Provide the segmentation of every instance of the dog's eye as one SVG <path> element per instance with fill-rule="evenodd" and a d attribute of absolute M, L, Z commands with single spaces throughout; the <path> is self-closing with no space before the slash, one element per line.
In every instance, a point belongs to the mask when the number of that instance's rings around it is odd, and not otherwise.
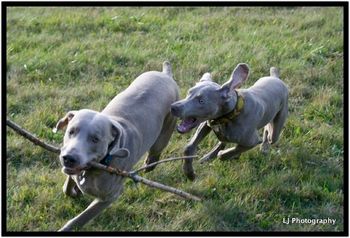
<path fill-rule="evenodd" d="M 70 136 L 72 136 L 73 135 L 75 131 L 74 132 L 74 128 L 72 128 L 71 130 L 70 128 L 69 135 Z"/>
<path fill-rule="evenodd" d="M 99 142 L 99 138 L 95 136 L 93 136 L 92 135 L 91 140 L 93 143 L 98 143 Z"/>

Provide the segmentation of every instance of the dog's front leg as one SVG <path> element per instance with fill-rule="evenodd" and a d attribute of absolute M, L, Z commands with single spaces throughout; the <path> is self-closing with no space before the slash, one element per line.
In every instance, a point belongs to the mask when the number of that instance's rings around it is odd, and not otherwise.
<path fill-rule="evenodd" d="M 211 130 L 211 129 L 207 124 L 207 122 L 202 122 L 199 126 L 194 135 L 191 139 L 190 141 L 185 148 L 184 154 L 187 156 L 191 156 L 195 154 L 196 153 L 198 144 L 205 138 Z M 184 163 L 183 168 L 184 172 L 188 179 L 193 180 L 195 179 L 195 175 L 192 164 L 193 160 L 192 158 L 190 159 L 186 159 Z"/>
<path fill-rule="evenodd" d="M 217 157 L 219 151 L 220 151 L 224 149 L 226 145 L 224 142 L 219 142 L 213 149 L 212 151 L 211 151 L 207 154 L 202 157 L 199 162 L 202 163 L 207 162 Z"/>
<path fill-rule="evenodd" d="M 113 201 L 102 201 L 98 199 L 95 199 L 84 211 L 74 218 L 66 223 L 59 231 L 71 231 L 74 229 L 81 227 L 96 216 L 104 209 L 109 206 L 112 202 Z"/>

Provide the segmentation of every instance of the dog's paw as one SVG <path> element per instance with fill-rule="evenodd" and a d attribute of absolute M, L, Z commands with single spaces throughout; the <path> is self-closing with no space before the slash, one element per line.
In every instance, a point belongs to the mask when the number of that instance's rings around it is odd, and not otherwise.
<path fill-rule="evenodd" d="M 263 152 L 261 153 L 265 155 L 268 154 L 269 150 L 270 147 L 268 143 L 262 143 L 260 146 L 260 151 Z"/>
<path fill-rule="evenodd" d="M 185 164 L 183 168 L 183 171 L 185 175 L 190 181 L 194 181 L 196 176 L 192 167 L 188 166 Z"/>
<path fill-rule="evenodd" d="M 188 173 L 185 172 L 186 177 L 191 181 L 194 181 L 196 176 L 194 172 L 193 171 Z"/>

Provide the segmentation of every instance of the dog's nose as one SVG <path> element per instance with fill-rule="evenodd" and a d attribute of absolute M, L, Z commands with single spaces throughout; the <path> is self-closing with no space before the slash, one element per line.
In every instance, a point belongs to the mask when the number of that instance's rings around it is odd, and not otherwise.
<path fill-rule="evenodd" d="M 64 155 L 66 156 L 62 156 L 63 161 L 63 165 L 67 167 L 73 167 L 77 164 L 77 160 L 74 156 L 70 155 Z"/>

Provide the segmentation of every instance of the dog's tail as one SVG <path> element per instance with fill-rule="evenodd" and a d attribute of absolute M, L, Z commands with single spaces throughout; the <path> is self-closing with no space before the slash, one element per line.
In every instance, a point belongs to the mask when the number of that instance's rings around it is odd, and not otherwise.
<path fill-rule="evenodd" d="M 163 64 L 163 68 L 162 72 L 170 76 L 171 77 L 173 76 L 172 73 L 171 65 L 170 62 L 166 61 L 164 61 Z"/>
<path fill-rule="evenodd" d="M 275 67 L 271 67 L 270 70 L 270 76 L 279 78 L 279 70 Z"/>

